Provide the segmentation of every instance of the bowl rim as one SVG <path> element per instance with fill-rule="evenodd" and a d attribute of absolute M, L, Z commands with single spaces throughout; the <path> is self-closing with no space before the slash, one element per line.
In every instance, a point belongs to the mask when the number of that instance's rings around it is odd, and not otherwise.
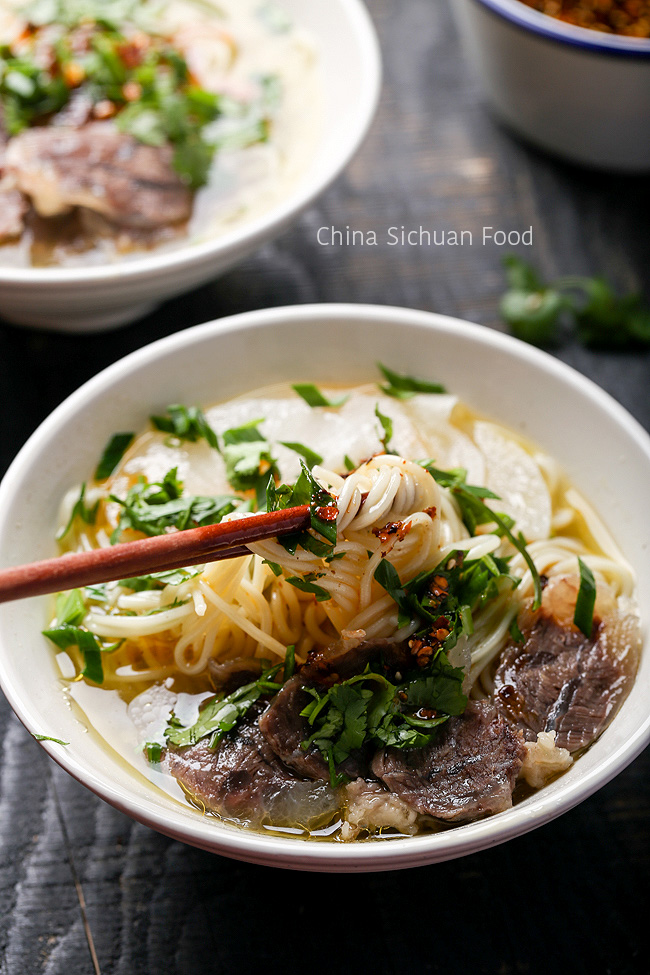
<path fill-rule="evenodd" d="M 337 143 L 333 163 L 318 181 L 299 179 L 299 192 L 290 194 L 257 217 L 222 235 L 202 241 L 189 241 L 170 251 L 147 253 L 129 260 L 94 266 L 41 268 L 0 266 L 0 285 L 27 285 L 55 289 L 76 284 L 85 289 L 102 284 L 120 283 L 152 275 L 162 275 L 214 259 L 230 252 L 244 249 L 254 238 L 278 232 L 328 188 L 348 164 L 364 141 L 375 115 L 381 91 L 382 75 L 381 49 L 375 27 L 363 0 L 336 0 L 346 18 L 359 50 L 359 57 L 356 64 L 361 80 L 361 94 L 355 118 L 350 124 L 348 138 Z"/>
<path fill-rule="evenodd" d="M 609 56 L 644 60 L 650 59 L 650 39 L 629 37 L 624 35 L 609 34 L 591 29 L 569 24 L 529 7 L 521 0 L 472 0 L 477 4 L 486 8 L 489 12 L 502 18 L 518 28 L 547 40 L 577 48 L 587 52 L 605 54 Z"/>
<path fill-rule="evenodd" d="M 566 787 L 560 796 L 537 793 L 533 808 L 522 804 L 493 817 L 435 834 L 403 838 L 383 843 L 350 844 L 314 843 L 299 838 L 268 835 L 215 824 L 201 819 L 170 822 L 168 810 L 136 788 L 128 792 L 115 786 L 109 775 L 76 759 L 72 753 L 51 741 L 39 742 L 51 758 L 85 786 L 128 816 L 173 838 L 219 854 L 256 863 L 297 869 L 335 872 L 380 871 L 416 866 L 467 855 L 521 835 L 572 809 L 624 769 L 650 741 L 650 714 L 598 764 Z M 18 453 L 0 485 L 0 528 L 24 473 L 58 427 L 73 418 L 90 398 L 106 394 L 114 382 L 162 357 L 172 356 L 181 347 L 216 339 L 230 331 L 256 330 L 294 322 L 320 322 L 324 318 L 355 323 L 376 322 L 430 328 L 438 333 L 466 337 L 489 349 L 504 352 L 573 388 L 616 420 L 650 464 L 650 436 L 631 414 L 597 384 L 549 354 L 495 330 L 437 313 L 382 305 L 348 304 L 310 304 L 255 310 L 198 325 L 163 338 L 133 352 L 104 369 L 65 399 L 41 424 Z M 11 684 L 0 652 L 0 685 L 19 719 L 31 733 L 39 733 L 31 705 Z"/>

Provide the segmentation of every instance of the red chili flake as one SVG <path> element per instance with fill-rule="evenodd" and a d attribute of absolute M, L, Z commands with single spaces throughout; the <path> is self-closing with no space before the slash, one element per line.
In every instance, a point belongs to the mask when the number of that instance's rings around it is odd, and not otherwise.
<path fill-rule="evenodd" d="M 389 539 L 391 535 L 397 535 L 400 542 L 411 529 L 411 522 L 396 522 L 389 523 L 380 528 L 373 528 L 372 532 L 382 543 L 386 543 Z"/>
<path fill-rule="evenodd" d="M 318 517 L 322 520 L 328 522 L 336 521 L 338 514 L 338 508 L 334 505 L 330 505 L 326 506 L 318 507 L 315 510 Z"/>

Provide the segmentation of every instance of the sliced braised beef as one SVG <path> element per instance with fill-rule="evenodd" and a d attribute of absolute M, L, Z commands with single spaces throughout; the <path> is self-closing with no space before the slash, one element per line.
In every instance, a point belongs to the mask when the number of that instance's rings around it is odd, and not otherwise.
<path fill-rule="evenodd" d="M 214 659 L 209 660 L 208 667 L 210 680 L 215 691 L 222 692 L 228 694 L 260 677 L 263 667 L 260 659 L 248 657 L 238 657 L 230 660 L 220 662 Z"/>
<path fill-rule="evenodd" d="M 138 228 L 154 228 L 186 221 L 191 214 L 192 194 L 172 169 L 172 148 L 168 145 L 157 147 L 146 145 L 121 132 L 110 122 L 94 122 L 79 128 L 63 125 L 29 129 L 10 141 L 5 155 L 7 172 L 13 177 L 18 188 L 31 199 L 38 213 L 48 217 L 64 213 L 77 206 L 98 212 L 117 225 Z"/>
<path fill-rule="evenodd" d="M 495 678 L 495 701 L 502 714 L 522 731 L 526 740 L 533 741 L 540 731 L 556 731 L 556 745 L 574 752 L 587 746 L 604 730 L 629 692 L 636 669 L 637 654 L 633 647 L 632 616 L 628 628 L 624 618 L 614 618 L 604 626 L 596 621 L 592 637 L 586 637 L 573 625 L 559 622 L 544 605 L 536 614 L 530 614 L 529 624 L 521 626 L 525 638 L 523 644 L 509 643 L 502 654 Z"/>
<path fill-rule="evenodd" d="M 524 758 L 525 748 L 521 734 L 506 722 L 491 702 L 471 700 L 462 716 L 450 718 L 441 728 L 435 742 L 423 748 L 403 750 L 391 748 L 378 751 L 371 764 L 372 772 L 394 793 L 420 814 L 451 823 L 466 822 L 507 809 L 512 805 L 512 792 Z"/>
<path fill-rule="evenodd" d="M 342 641 L 332 646 L 312 653 L 298 674 L 288 681 L 274 699 L 260 721 L 261 730 L 269 744 L 284 763 L 303 776 L 330 781 L 330 772 L 326 760 L 316 748 L 302 749 L 302 742 L 310 736 L 311 728 L 301 712 L 313 699 L 305 689 L 305 685 L 324 689 L 333 684 L 363 672 L 367 665 L 380 659 L 388 667 L 393 669 L 406 664 L 409 654 L 408 646 L 381 641 Z M 367 757 L 360 753 L 354 753 L 336 769 L 350 778 L 365 777 L 368 773 Z"/>
<path fill-rule="evenodd" d="M 221 816 L 249 820 L 257 824 L 267 820 L 276 825 L 303 823 L 307 826 L 329 818 L 339 805 L 336 795 L 327 785 L 299 779 L 280 762 L 260 731 L 258 719 L 264 705 L 254 706 L 232 736 L 226 736 L 215 749 L 211 749 L 207 739 L 185 748 L 168 748 L 165 754 L 164 766 L 179 782 L 193 799 Z"/>
<path fill-rule="evenodd" d="M 339 641 L 331 646 L 312 652 L 301 670 L 301 675 L 305 683 L 318 683 L 329 684 L 347 679 L 362 672 L 367 665 L 381 659 L 386 668 L 393 669 L 407 666 L 410 660 L 412 667 L 412 655 L 406 643 L 396 643 L 384 640 L 364 641 L 351 639 Z"/>

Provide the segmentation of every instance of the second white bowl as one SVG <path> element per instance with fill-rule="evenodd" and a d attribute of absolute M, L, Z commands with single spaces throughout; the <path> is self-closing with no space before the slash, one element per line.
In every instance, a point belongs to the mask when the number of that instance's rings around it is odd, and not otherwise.
<path fill-rule="evenodd" d="M 468 61 L 481 80 L 488 103 L 504 122 L 535 144 L 568 160 L 600 168 L 632 172 L 650 169 L 650 40 L 613 35 L 573 26 L 536 11 L 519 0 L 453 0 Z"/>

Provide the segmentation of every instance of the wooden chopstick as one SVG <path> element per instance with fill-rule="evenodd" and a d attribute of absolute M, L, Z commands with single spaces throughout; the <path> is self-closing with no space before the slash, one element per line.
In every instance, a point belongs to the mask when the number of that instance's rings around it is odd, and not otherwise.
<path fill-rule="evenodd" d="M 69 553 L 54 558 L 0 570 L 0 602 L 29 597 L 194 565 L 250 554 L 246 544 L 303 530 L 310 525 L 310 511 L 307 505 L 258 514 L 223 523 L 179 531 L 83 552 Z"/>

